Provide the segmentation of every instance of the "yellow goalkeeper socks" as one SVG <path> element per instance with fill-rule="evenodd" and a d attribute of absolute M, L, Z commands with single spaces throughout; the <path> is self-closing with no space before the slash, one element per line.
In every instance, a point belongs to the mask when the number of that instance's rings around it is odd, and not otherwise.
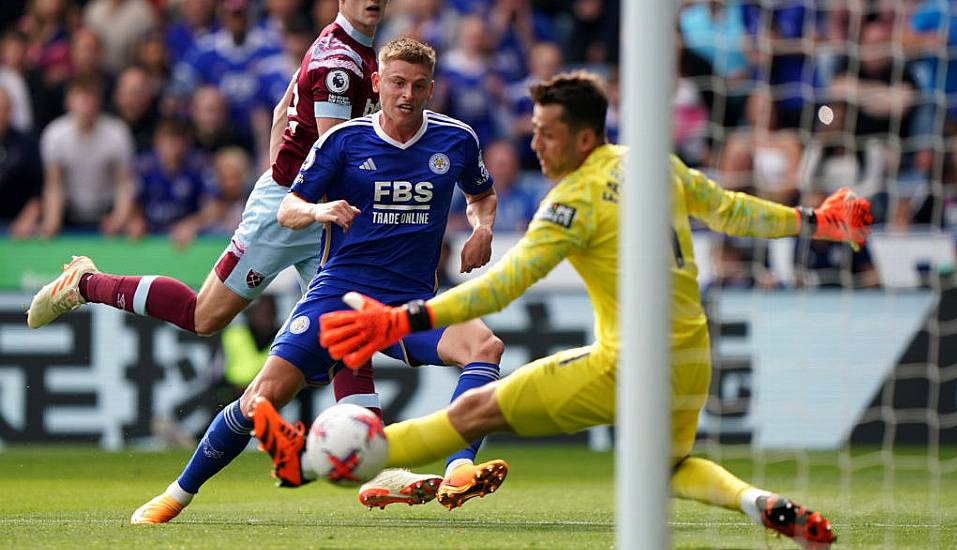
<path fill-rule="evenodd" d="M 690 457 L 682 462 L 672 476 L 671 484 L 673 494 L 678 497 L 689 499 L 738 511 L 742 510 L 740 500 L 741 494 L 751 486 L 715 463 L 705 459 Z"/>
<path fill-rule="evenodd" d="M 386 467 L 415 467 L 442 458 L 453 452 L 466 447 L 467 443 L 455 429 L 450 422 L 447 410 L 442 410 L 428 416 L 409 420 L 387 426 L 385 430 L 389 442 L 388 457 Z"/>

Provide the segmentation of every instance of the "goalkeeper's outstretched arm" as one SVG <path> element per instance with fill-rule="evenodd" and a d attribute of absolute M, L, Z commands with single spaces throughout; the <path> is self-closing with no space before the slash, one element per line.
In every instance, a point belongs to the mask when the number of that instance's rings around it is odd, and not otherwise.
<path fill-rule="evenodd" d="M 684 193 L 688 213 L 704 222 L 713 230 L 736 236 L 774 238 L 801 235 L 819 239 L 850 242 L 854 246 L 862 245 L 868 236 L 873 219 L 867 199 L 857 197 L 848 188 L 843 188 L 834 193 L 818 208 L 793 208 L 745 194 L 726 190 L 700 172 L 684 165 L 678 158 L 672 156 L 672 172 L 680 180 Z"/>

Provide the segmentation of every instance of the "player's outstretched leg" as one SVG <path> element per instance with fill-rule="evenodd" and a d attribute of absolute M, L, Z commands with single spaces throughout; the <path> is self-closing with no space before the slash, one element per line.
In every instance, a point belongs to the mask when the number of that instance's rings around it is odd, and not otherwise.
<path fill-rule="evenodd" d="M 450 510 L 460 507 L 468 500 L 475 497 L 481 497 L 498 489 L 507 474 L 508 466 L 504 460 L 493 460 L 477 465 L 473 463 L 484 440 L 479 438 L 466 447 L 448 457 L 445 476 L 437 494 L 438 502 Z M 474 362 L 464 365 L 450 402 L 454 402 L 459 396 L 471 389 L 481 387 L 488 383 L 499 379 L 500 373 L 499 364 L 490 362 Z"/>
<path fill-rule="evenodd" d="M 743 512 L 756 523 L 793 539 L 800 545 L 810 548 L 825 548 L 837 539 L 829 523 L 822 515 L 781 496 L 753 487 L 715 463 L 701 458 L 689 457 L 679 463 L 672 477 L 672 490 L 676 496 Z"/>
<path fill-rule="evenodd" d="M 197 295 L 193 290 L 178 280 L 162 276 L 118 276 L 99 272 L 91 259 L 80 255 L 64 267 L 64 272 L 55 280 L 41 289 L 34 297 L 28 315 L 28 325 L 32 328 L 39 328 L 85 303 L 99 303 L 140 315 L 149 316 L 168 322 L 190 332 L 196 333 L 195 318 Z"/>
<path fill-rule="evenodd" d="M 314 480 L 303 471 L 301 460 L 306 441 L 306 431 L 302 421 L 292 424 L 283 418 L 269 400 L 262 397 L 256 397 L 252 402 L 253 435 L 261 441 L 259 449 L 267 453 L 272 457 L 274 466 L 273 475 L 282 487 L 298 487 Z"/>
<path fill-rule="evenodd" d="M 155 497 L 136 510 L 131 517 L 131 523 L 138 524 L 165 523 L 173 519 L 188 505 L 203 483 L 211 478 L 243 451 L 249 441 L 252 422 L 242 414 L 239 400 L 228 405 L 214 418 L 189 462 L 178 479 L 174 482 L 161 494 Z"/>
<path fill-rule="evenodd" d="M 63 266 L 63 271 L 55 280 L 41 288 L 34 297 L 27 313 L 27 323 L 30 328 L 39 328 L 51 322 L 60 316 L 79 307 L 87 301 L 78 288 L 84 275 L 99 273 L 94 263 L 86 256 L 73 256 L 72 261 Z"/>

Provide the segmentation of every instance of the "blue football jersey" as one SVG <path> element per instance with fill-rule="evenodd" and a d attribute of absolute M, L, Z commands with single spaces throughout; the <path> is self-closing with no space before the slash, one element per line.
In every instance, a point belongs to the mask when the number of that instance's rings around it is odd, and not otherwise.
<path fill-rule="evenodd" d="M 347 233 L 335 224 L 328 224 L 322 238 L 320 268 L 309 291 L 334 297 L 351 290 L 359 290 L 389 304 L 433 295 L 436 289 L 436 271 L 454 189 L 456 185 L 465 193 L 475 195 L 488 191 L 493 183 L 483 163 L 478 138 L 469 126 L 453 118 L 426 110 L 423 123 L 419 131 L 406 143 L 399 143 L 385 134 L 379 123 L 381 112 L 339 124 L 318 139 L 304 163 L 290 191 L 312 202 L 327 202 L 341 199 L 361 210 Z"/>

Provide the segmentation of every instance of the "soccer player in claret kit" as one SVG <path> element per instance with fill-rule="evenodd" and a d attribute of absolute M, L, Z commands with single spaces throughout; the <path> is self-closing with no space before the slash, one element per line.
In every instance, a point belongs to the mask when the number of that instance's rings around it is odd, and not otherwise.
<path fill-rule="evenodd" d="M 355 368 L 375 351 L 411 334 L 485 315 L 502 309 L 566 258 L 583 279 L 596 313 L 596 343 L 539 359 L 503 379 L 468 392 L 438 413 L 386 426 L 389 467 L 428 463 L 467 441 L 503 430 L 532 437 L 576 432 L 591 426 L 615 423 L 616 365 L 619 352 L 618 301 L 618 263 L 619 193 L 625 148 L 606 143 L 604 128 L 607 100 L 599 80 L 588 73 L 571 73 L 533 86 L 533 146 L 545 175 L 557 183 L 545 199 L 523 239 L 485 274 L 424 302 L 416 300 L 395 308 L 358 293 L 348 293 L 344 300 L 357 311 L 332 312 L 321 317 L 320 339 L 332 356 Z M 794 235 L 863 244 L 872 221 L 869 203 L 842 188 L 816 209 L 793 208 L 726 190 L 672 156 L 671 172 L 674 255 L 669 265 L 673 279 L 671 327 L 672 491 L 677 496 L 740 511 L 757 523 L 793 539 L 800 544 L 825 546 L 837 539 L 824 516 L 779 495 L 753 487 L 711 461 L 691 456 L 699 414 L 706 401 L 710 380 L 710 349 L 707 320 L 700 299 L 689 221 L 693 216 L 715 230 L 734 235 L 774 238 Z M 253 414 L 257 427 L 260 403 L 257 399 Z M 289 432 L 276 427 L 277 436 Z M 256 433 L 267 440 L 275 435 Z"/>
<path fill-rule="evenodd" d="M 37 293 L 28 312 L 28 326 L 38 329 L 86 302 L 101 303 L 134 313 L 161 319 L 196 334 L 212 334 L 222 329 L 269 285 L 273 278 L 286 267 L 296 266 L 303 290 L 318 270 L 323 223 L 347 228 L 356 212 L 341 201 L 317 205 L 313 222 L 298 232 L 278 225 L 276 212 L 318 135 L 346 120 L 373 112 L 378 106 L 378 93 L 373 89 L 372 76 L 379 66 L 372 46 L 374 33 L 387 3 L 383 0 L 340 0 L 336 21 L 325 28 L 306 53 L 283 98 L 274 110 L 270 147 L 271 168 L 261 176 L 246 205 L 242 222 L 198 294 L 179 281 L 164 276 L 119 276 L 100 273 L 88 257 L 74 257 L 60 276 Z M 244 398 L 229 404 L 216 416 L 184 471 L 165 491 L 133 512 L 131 523 L 164 523 L 176 517 L 204 484 L 244 450 L 253 424 L 247 417 L 252 399 Z M 431 499 L 442 476 L 418 476 L 399 469 L 368 497 L 371 504 L 389 501 L 417 503 Z M 501 344 L 487 328 L 464 349 L 473 359 L 465 359 L 459 383 L 468 387 L 497 378 Z M 332 380 L 337 400 L 355 403 L 379 412 L 378 396 L 374 389 L 371 366 L 366 365 L 357 374 L 346 371 Z M 274 387 L 273 370 L 265 369 L 250 386 L 250 391 L 261 393 L 260 387 Z M 415 494 L 396 494 L 412 486 L 419 487 Z M 478 266 L 472 258 L 469 269 Z"/>

